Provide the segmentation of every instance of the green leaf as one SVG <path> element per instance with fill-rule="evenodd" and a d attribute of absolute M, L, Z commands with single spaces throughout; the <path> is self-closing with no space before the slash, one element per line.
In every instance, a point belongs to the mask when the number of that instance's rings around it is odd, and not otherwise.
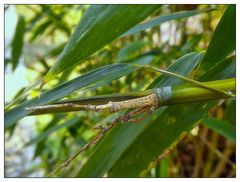
<path fill-rule="evenodd" d="M 116 125 L 97 147 L 94 152 L 80 171 L 77 176 L 80 177 L 99 177 L 104 175 L 116 162 L 132 143 L 146 128 L 149 124 L 149 119 L 142 122 L 137 125 L 133 124 Z M 201 54 L 195 53 L 191 53 L 179 59 L 172 65 L 167 69 L 170 71 L 185 75 L 189 74 L 194 67 L 198 64 L 202 57 Z M 171 77 L 165 75 L 161 75 L 157 80 L 159 81 L 151 86 L 151 88 L 159 86 L 165 86 L 177 85 L 182 82 L 179 79 Z M 159 109 L 158 114 L 162 113 L 166 107 Z M 131 161 L 131 159 L 128 160 Z"/>
<path fill-rule="evenodd" d="M 52 23 L 51 20 L 45 20 L 47 21 L 43 22 L 37 26 L 33 32 L 32 37 L 31 35 L 30 41 L 34 41 L 38 36 L 43 34 L 46 30 Z"/>
<path fill-rule="evenodd" d="M 116 58 L 116 62 L 122 62 L 132 58 L 138 56 L 138 53 L 139 55 L 141 49 L 150 43 L 142 40 L 138 40 L 138 41 L 133 42 L 127 45 L 121 49 L 118 53 Z"/>
<path fill-rule="evenodd" d="M 225 113 L 223 119 L 224 120 L 228 121 L 230 124 L 236 126 L 236 111 L 237 113 L 236 108 L 236 100 L 228 100 L 230 101 L 226 102 L 226 108 Z"/>
<path fill-rule="evenodd" d="M 66 43 L 62 44 L 50 50 L 45 54 L 42 56 L 45 58 L 54 57 L 58 55 L 63 51 L 65 44 Z"/>
<path fill-rule="evenodd" d="M 155 56 L 151 55 L 147 55 L 145 56 L 141 56 L 137 58 L 130 61 L 128 62 L 135 64 L 144 65 L 148 65 L 154 60 Z"/>
<path fill-rule="evenodd" d="M 148 164 L 155 159 L 179 137 L 183 132 L 187 132 L 192 129 L 192 128 L 200 118 L 204 116 L 205 112 L 202 108 L 203 104 L 199 104 L 193 103 L 195 104 L 184 105 L 184 104 L 161 108 L 162 111 L 155 120 L 154 116 L 147 122 L 150 122 L 145 128 L 127 149 L 116 162 L 112 169 L 110 170 L 109 175 L 111 177 L 138 177 L 143 170 L 148 168 Z"/>
<path fill-rule="evenodd" d="M 177 69 L 174 67 L 170 67 L 168 71 L 171 72 L 182 75 L 187 75 L 189 74 L 189 70 L 192 70 L 194 66 L 195 66 L 199 63 L 202 58 L 203 55 L 198 53 L 189 53 L 191 54 L 186 54 L 186 55 L 178 59 L 179 64 L 177 64 L 178 68 Z M 182 82 L 177 78 L 171 79 L 169 79 L 169 75 L 164 74 L 162 75 L 156 79 L 150 84 L 149 88 L 161 87 L 165 85 L 167 86 L 170 85 L 177 85 Z M 187 61 L 185 60 L 189 60 L 189 63 L 181 63 Z M 189 58 L 190 59 L 192 60 L 190 61 Z"/>
<path fill-rule="evenodd" d="M 236 58 L 235 56 L 231 56 L 229 57 L 228 57 L 223 60 L 210 69 L 200 80 L 203 81 L 211 81 L 215 80 L 222 75 L 227 75 L 224 77 L 220 77 L 223 79 L 231 78 L 236 77 Z M 228 73 L 232 73 L 233 74 L 228 74 Z"/>
<path fill-rule="evenodd" d="M 52 67 L 45 77 L 43 84 L 54 78 L 57 74 L 62 72 L 82 62 L 86 58 L 105 46 L 107 44 L 111 42 L 123 33 L 152 14 L 162 6 L 160 5 L 91 5 L 87 10 L 78 25 L 70 39 L 64 49 L 59 58 L 57 63 Z"/>
<path fill-rule="evenodd" d="M 171 176 L 169 175 L 170 173 L 170 164 L 169 157 L 166 157 L 162 159 L 160 163 L 160 169 L 159 174 L 160 172 L 160 177 L 166 177 L 164 178 Z M 156 173 L 158 172 L 157 170 Z"/>
<path fill-rule="evenodd" d="M 41 133 L 35 138 L 34 138 L 27 143 L 26 145 L 30 145 L 35 143 L 38 142 L 39 142 L 46 138 L 51 134 L 54 132 L 59 130 L 63 128 L 67 128 L 72 126 L 78 122 L 79 120 L 79 118 L 73 118 L 75 119 L 71 119 L 63 123 L 58 125 L 54 125 L 54 126 Z"/>
<path fill-rule="evenodd" d="M 109 177 L 135 177 L 139 176 L 142 170 L 147 169 L 147 165 L 152 161 L 174 142 L 175 142 L 184 131 L 189 131 L 197 122 L 200 119 L 207 113 L 209 108 L 213 106 L 212 104 L 204 104 L 208 102 L 201 102 L 199 105 L 198 103 L 163 107 L 159 109 L 149 118 L 136 125 L 129 123 L 130 124 L 118 125 L 113 128 L 98 146 L 79 172 L 77 176 L 80 177 L 98 177 L 102 176 L 106 173 L 108 173 Z M 195 54 L 197 53 L 187 55 L 175 62 L 168 70 L 176 73 L 187 75 L 201 60 L 201 54 Z M 154 81 L 150 88 L 157 86 L 161 86 L 177 85 L 182 82 L 178 80 L 178 79 L 162 75 L 157 79 L 159 82 Z M 223 75 L 219 75 L 217 79 L 221 79 L 221 77 L 227 77 L 235 71 L 225 72 L 223 68 Z M 212 72 L 217 71 L 213 69 Z"/>
<path fill-rule="evenodd" d="M 18 20 L 15 32 L 14 38 L 13 38 L 11 46 L 12 46 L 12 53 L 11 51 L 12 59 L 12 70 L 14 71 L 16 68 L 18 64 L 22 51 L 23 43 L 24 39 L 25 27 L 25 22 L 24 17 L 20 16 L 19 20 Z"/>
<path fill-rule="evenodd" d="M 19 97 L 14 98 L 9 104 L 5 106 L 5 110 L 7 110 L 13 106 L 17 103 L 21 101 L 22 100 L 23 100 L 28 96 L 30 91 L 35 88 L 39 85 L 41 84 L 42 80 L 43 79 L 40 79 L 38 80 L 27 87 L 26 87 L 22 93 L 17 96 Z"/>
<path fill-rule="evenodd" d="M 40 142 L 40 139 L 36 145 L 35 144 L 35 149 L 34 153 L 33 158 L 34 159 L 40 155 L 45 149 L 45 145 L 48 138 L 43 138 L 43 140 L 42 138 Z M 54 117 L 51 122 L 46 125 L 43 129 L 43 131 L 48 130 L 53 127 L 64 118 L 62 114 L 56 114 L 58 115 L 54 115 Z M 25 144 L 25 146 L 29 145 L 27 144 L 29 143 Z"/>
<path fill-rule="evenodd" d="M 206 52 L 200 67 L 201 68 L 205 70 L 209 70 L 212 67 L 216 65 L 220 61 L 226 57 L 236 49 L 236 6 L 234 5 L 228 5 L 223 15 L 214 32 L 209 45 Z"/>
<path fill-rule="evenodd" d="M 167 15 L 162 15 L 150 20 L 145 23 L 144 23 L 137 25 L 119 37 L 122 37 L 134 34 L 135 33 L 148 29 L 163 23 L 173 20 L 177 20 L 183 18 L 185 18 L 197 15 L 203 13 L 212 11 L 217 9 L 211 8 L 207 9 L 195 10 L 189 11 L 185 11 L 174 13 Z"/>
<path fill-rule="evenodd" d="M 108 65 L 94 70 L 89 72 L 63 84 L 43 93 L 40 98 L 34 98 L 30 100 L 26 101 L 14 108 L 10 110 L 5 113 L 5 127 L 6 129 L 13 125 L 14 124 L 19 120 L 28 115 L 30 112 L 25 109 L 27 107 L 43 105 L 47 104 L 60 99 L 80 89 L 81 89 L 81 91 L 104 85 L 105 85 L 111 81 L 119 78 L 132 72 L 137 69 L 129 65 L 125 64 L 111 64 L 113 65 Z"/>
<path fill-rule="evenodd" d="M 110 177 L 124 176 L 125 177 L 136 177 L 145 169 L 147 169 L 149 163 L 157 158 L 161 153 L 172 145 L 172 143 L 176 141 L 183 132 L 191 130 L 197 123 L 200 119 L 207 115 L 209 109 L 215 105 L 216 101 L 211 102 L 202 102 L 191 104 L 184 104 L 166 107 L 166 109 L 159 114 L 156 118 L 152 117 L 153 121 L 146 127 L 128 148 L 122 153 L 120 158 L 117 160 L 109 173 Z M 234 69 L 227 73 L 224 69 L 229 70 L 227 67 L 222 69 L 224 70 L 220 76 L 217 69 L 211 69 L 212 75 L 218 74 L 218 78 L 216 75 L 214 79 L 220 79 L 228 77 L 234 73 Z M 118 138 L 118 140 L 122 141 L 122 138 Z"/>
<path fill-rule="evenodd" d="M 208 127 L 212 129 L 217 133 L 221 135 L 234 142 L 236 141 L 236 128 L 232 125 L 226 121 L 219 120 L 215 118 L 209 117 L 210 118 L 206 118 L 202 120 L 201 119 L 201 123 Z"/>

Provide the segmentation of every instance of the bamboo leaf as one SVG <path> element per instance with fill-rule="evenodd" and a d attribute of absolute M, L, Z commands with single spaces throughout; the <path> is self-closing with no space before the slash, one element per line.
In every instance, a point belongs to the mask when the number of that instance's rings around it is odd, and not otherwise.
<path fill-rule="evenodd" d="M 234 5 L 228 5 L 223 15 L 214 32 L 202 62 L 200 66 L 200 68 L 205 69 L 203 70 L 208 70 L 217 64 L 226 57 L 232 52 L 236 49 L 236 6 Z"/>
<path fill-rule="evenodd" d="M 19 97 L 14 98 L 9 104 L 5 106 L 5 110 L 9 110 L 9 108 L 10 108 L 16 104 L 17 103 L 24 99 L 28 96 L 30 91 L 35 88 L 39 85 L 41 84 L 42 80 L 43 79 L 40 79 L 38 80 L 27 87 L 25 88 L 23 92 L 19 95 L 17 96 Z"/>
<path fill-rule="evenodd" d="M 231 56 L 226 58 L 220 62 L 215 66 L 210 69 L 201 79 L 200 77 L 200 81 L 208 81 L 215 80 L 222 75 L 226 75 L 226 77 L 222 77 L 222 79 L 231 78 L 236 77 L 236 60 L 235 56 Z M 232 73 L 233 74 L 228 74 L 228 73 Z"/>
<path fill-rule="evenodd" d="M 168 148 L 179 138 L 181 134 L 190 130 L 198 123 L 198 120 L 208 113 L 208 110 L 217 102 L 202 102 L 198 103 L 184 105 L 184 104 L 173 106 L 167 106 L 156 118 L 153 115 L 151 123 L 147 126 L 127 149 L 122 153 L 120 158 L 116 161 L 114 165 L 108 174 L 111 177 L 136 177 L 140 175 L 148 168 L 148 164 L 156 159 L 164 150 Z M 222 75 L 218 74 L 217 70 L 212 69 L 212 75 L 217 74 L 216 79 L 220 79 L 224 77 L 229 77 L 234 71 L 234 69 L 229 72 L 223 71 Z"/>
<path fill-rule="evenodd" d="M 160 171 L 156 171 L 156 173 L 159 172 L 160 173 L 160 177 L 162 177 L 166 178 L 170 176 L 170 162 L 168 157 L 165 157 L 160 163 Z"/>
<path fill-rule="evenodd" d="M 160 5 L 91 5 L 87 10 L 82 18 L 73 34 L 64 49 L 59 58 L 57 63 L 52 67 L 45 77 L 43 84 L 54 78 L 57 74 L 62 72 L 80 63 L 85 59 L 115 39 L 120 35 L 125 32 L 132 27 L 146 18 L 162 6 Z M 125 20 L 127 16 L 128 21 Z"/>
<path fill-rule="evenodd" d="M 45 20 L 47 21 L 43 22 L 37 26 L 37 27 L 34 31 L 30 39 L 30 41 L 34 41 L 38 36 L 43 34 L 46 30 L 52 23 L 51 20 Z"/>
<path fill-rule="evenodd" d="M 19 20 L 18 20 L 15 32 L 14 38 L 13 38 L 11 46 L 12 46 L 12 53 L 11 51 L 12 59 L 12 67 L 13 71 L 15 70 L 18 64 L 22 51 L 23 43 L 24 39 L 25 27 L 25 22 L 24 17 L 20 16 Z"/>
<path fill-rule="evenodd" d="M 212 129 L 217 133 L 221 135 L 234 142 L 236 141 L 236 127 L 235 129 L 233 125 L 232 125 L 226 121 L 219 120 L 215 118 L 209 117 L 210 118 L 206 118 L 202 120 L 201 119 L 201 123 L 208 127 Z"/>
<path fill-rule="evenodd" d="M 202 108 L 203 104 L 199 104 L 193 103 L 195 104 L 184 105 L 184 104 L 162 108 L 157 112 L 160 112 L 158 116 L 153 116 L 147 120 L 148 123 L 138 136 L 121 155 L 121 156 L 116 162 L 108 174 L 109 174 L 109 177 L 138 177 L 144 173 L 144 170 L 148 168 L 148 164 L 152 161 L 156 160 L 158 156 L 176 140 L 183 132 L 187 132 L 192 129 L 192 128 L 200 118 L 204 116 L 205 112 Z"/>
<path fill-rule="evenodd" d="M 47 104 L 60 99 L 76 91 L 81 89 L 81 91 L 85 90 L 90 89 L 97 86 L 105 85 L 111 81 L 117 79 L 134 71 L 136 69 L 135 68 L 129 65 L 125 64 L 111 64 L 113 65 L 108 65 L 94 70 L 89 72 L 63 84 L 56 87 L 51 90 L 47 91 L 42 94 L 40 98 L 34 98 L 30 100 L 26 101 L 14 108 L 10 110 L 5 113 L 5 127 L 6 129 L 10 127 L 23 117 L 27 116 L 30 112 L 25 109 L 27 107 L 43 105 Z"/>
<path fill-rule="evenodd" d="M 221 93 L 227 96 L 229 96 L 235 98 L 235 95 L 224 90 L 212 87 L 211 87 L 193 79 L 191 79 L 185 76 L 171 72 L 161 69 L 156 68 L 149 66 L 141 65 L 137 65 L 135 64 L 136 67 L 140 67 L 149 69 L 153 71 L 157 71 L 163 73 L 167 75 L 172 76 L 187 82 L 200 87 L 205 88 L 209 90 L 214 91 L 217 93 Z"/>
<path fill-rule="evenodd" d="M 149 45 L 149 42 L 143 41 L 144 40 L 139 40 L 134 42 L 133 42 L 127 45 L 121 49 L 118 53 L 116 58 L 116 62 L 122 62 L 137 56 L 141 49 L 147 45 Z"/>
<path fill-rule="evenodd" d="M 184 131 L 189 131 L 196 123 L 199 119 L 203 117 L 210 107 L 213 105 L 209 104 L 203 108 L 206 102 L 204 102 L 200 104 L 178 105 L 176 106 L 163 107 L 157 110 L 154 115 L 137 125 L 132 124 L 118 125 L 114 128 L 110 132 L 97 147 L 93 153 L 77 175 L 79 177 L 99 177 L 108 172 L 110 177 L 136 177 L 140 174 L 142 170 L 146 169 L 148 164 L 158 156 L 164 150 L 170 146 L 180 135 Z M 167 70 L 181 74 L 186 75 L 201 61 L 201 54 L 190 54 L 181 58 Z M 170 78 L 165 75 L 161 75 L 158 79 L 151 84 L 151 88 L 158 86 L 177 85 L 182 82 L 175 78 L 170 77 Z M 222 75 L 219 75 L 217 79 L 221 79 L 221 77 L 229 77 L 234 71 L 234 69 L 229 72 L 223 70 Z M 212 69 L 212 75 L 218 74 L 218 69 Z M 225 69 L 230 69 L 226 67 Z"/>
<path fill-rule="evenodd" d="M 195 10 L 189 11 L 185 11 L 174 13 L 167 15 L 162 15 L 157 17 L 150 20 L 145 23 L 144 23 L 137 25 L 122 35 L 120 36 L 122 37 L 134 34 L 135 33 L 148 29 L 166 22 L 173 20 L 177 20 L 183 18 L 185 18 L 198 15 L 202 13 L 203 13 L 209 12 L 217 9 L 211 8 L 210 8 L 208 9 Z"/>
<path fill-rule="evenodd" d="M 187 54 L 178 59 L 178 63 L 179 62 L 177 65 L 178 67 L 176 70 L 175 66 L 170 66 L 168 70 L 166 71 L 172 72 L 177 74 L 186 75 L 186 77 L 189 73 L 189 70 L 192 70 L 194 66 L 195 66 L 199 63 L 202 58 L 203 55 L 198 53 L 190 53 L 188 54 Z M 161 87 L 164 85 L 177 85 L 182 82 L 177 78 L 171 79 L 169 81 L 169 76 L 164 74 L 157 78 L 150 84 L 149 88 Z M 190 63 L 185 63 L 181 64 L 179 63 L 184 62 L 189 59 L 193 59 L 192 60 L 188 62 Z"/>
<path fill-rule="evenodd" d="M 80 177 L 99 177 L 105 174 L 116 162 L 127 149 L 134 141 L 146 128 L 149 124 L 149 119 L 142 122 L 137 125 L 131 124 L 118 125 L 110 131 L 110 132 L 97 147 L 94 152 L 80 171 L 77 176 Z M 191 71 L 200 61 L 202 57 L 201 54 L 195 53 L 191 53 L 187 55 L 180 58 L 172 65 L 167 70 L 178 73 L 184 75 L 188 75 Z M 161 75 L 157 80 L 159 81 L 151 85 L 151 88 L 155 87 L 159 87 L 177 85 L 181 83 L 179 79 L 171 77 L 165 75 Z M 158 114 L 163 113 L 166 107 L 158 109 Z M 131 159 L 128 160 L 131 161 Z"/>

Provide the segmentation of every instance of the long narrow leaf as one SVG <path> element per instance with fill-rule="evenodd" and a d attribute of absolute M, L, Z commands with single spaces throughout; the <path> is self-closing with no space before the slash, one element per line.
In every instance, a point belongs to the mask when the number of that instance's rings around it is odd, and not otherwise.
<path fill-rule="evenodd" d="M 228 5 L 222 17 L 215 30 L 202 62 L 200 66 L 200 68 L 207 70 L 219 63 L 222 60 L 235 50 L 236 46 L 236 6 L 234 5 Z"/>
<path fill-rule="evenodd" d="M 18 64 L 20 56 L 21 56 L 23 44 L 24 39 L 25 27 L 25 22 L 24 17 L 20 16 L 20 17 L 17 24 L 14 37 L 12 41 L 12 64 L 13 68 L 12 66 L 13 71 L 14 71 Z"/>
<path fill-rule="evenodd" d="M 80 89 L 82 89 L 93 88 L 89 85 L 95 86 L 92 84 L 98 84 L 98 86 L 103 85 L 109 83 L 109 81 L 114 80 L 130 73 L 134 71 L 136 69 L 135 68 L 126 64 L 112 64 L 114 65 L 109 65 L 97 69 L 80 76 L 74 79 L 56 87 L 53 89 L 42 94 L 40 98 L 34 98 L 25 102 L 10 110 L 5 113 L 5 128 L 9 128 L 19 120 L 24 117 L 28 115 L 30 112 L 25 109 L 27 107 L 43 105 L 47 104 L 60 99 Z M 111 80 L 108 79 L 111 78 Z"/>
<path fill-rule="evenodd" d="M 162 6 L 160 5 L 91 5 L 87 10 L 74 32 L 60 56 L 58 61 L 50 70 L 45 77 L 43 84 L 48 81 L 54 78 L 57 74 L 62 72 L 78 64 L 101 48 L 115 39 L 120 35 L 125 32 L 132 27 L 146 18 Z"/>
<path fill-rule="evenodd" d="M 148 168 L 148 164 L 152 161 L 156 160 L 158 156 L 174 142 L 179 138 L 182 133 L 187 132 L 195 126 L 199 120 L 207 114 L 209 109 L 213 106 L 214 102 L 208 102 L 203 102 L 185 105 L 182 104 L 177 106 L 169 106 L 156 117 L 157 118 L 152 117 L 152 121 L 140 134 L 128 148 L 121 156 L 112 168 L 109 173 L 109 177 L 136 177 L 145 173 L 143 172 Z M 215 79 L 220 79 L 228 76 L 235 72 L 234 68 L 229 72 L 223 71 L 222 75 L 218 74 L 217 70 L 213 69 L 211 72 L 212 75 L 219 75 Z"/>
<path fill-rule="evenodd" d="M 236 138 L 236 133 L 235 129 L 236 130 L 233 125 L 232 125 L 226 121 L 222 121 L 214 118 L 206 118 L 202 120 L 201 123 L 208 127 L 212 129 L 216 132 L 220 134 L 230 140 L 234 142 L 235 142 Z"/>
<path fill-rule="evenodd" d="M 211 8 L 207 9 L 195 10 L 189 11 L 185 11 L 174 13 L 168 15 L 160 16 L 141 24 L 137 25 L 119 37 L 122 37 L 134 34 L 135 33 L 148 29 L 166 22 L 173 20 L 177 20 L 183 18 L 185 18 L 198 15 L 202 13 L 209 12 L 215 10 L 217 10 L 213 8 Z"/>
<path fill-rule="evenodd" d="M 146 120 L 137 125 L 131 124 L 118 125 L 114 128 L 109 133 L 98 146 L 87 162 L 80 171 L 77 176 L 80 177 L 100 177 L 106 173 L 116 162 L 132 143 L 145 129 L 150 123 Z M 200 61 L 202 57 L 200 53 L 191 53 L 179 59 L 172 65 L 167 70 L 178 73 L 184 75 L 188 75 L 191 71 Z M 154 82 L 151 87 L 151 88 L 155 87 L 159 87 L 177 85 L 182 82 L 178 79 L 164 75 L 161 75 L 157 80 L 159 82 Z M 158 111 L 158 114 L 162 113 L 165 109 L 165 106 Z"/>

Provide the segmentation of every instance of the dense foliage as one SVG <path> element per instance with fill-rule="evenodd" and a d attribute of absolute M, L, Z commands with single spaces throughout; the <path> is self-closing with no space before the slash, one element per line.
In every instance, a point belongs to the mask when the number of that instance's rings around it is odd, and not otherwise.
<path fill-rule="evenodd" d="M 116 114 L 105 112 L 82 111 L 34 116 L 27 116 L 31 113 L 25 107 L 49 104 L 60 100 L 82 98 L 99 95 L 104 100 L 106 94 L 114 94 L 117 99 L 120 93 L 131 93 L 135 91 L 143 92 L 148 89 L 167 86 L 178 86 L 186 83 L 177 78 L 144 69 L 137 69 L 133 64 L 155 66 L 203 82 L 235 78 L 236 10 L 235 5 L 54 5 L 11 5 L 5 7 L 5 13 L 15 8 L 18 18 L 15 28 L 15 32 L 10 41 L 5 40 L 5 75 L 14 74 L 21 65 L 26 71 L 26 77 L 30 85 L 15 91 L 15 97 L 5 103 L 5 168 L 7 177 L 46 176 L 59 165 L 72 156 L 91 139 L 98 135 L 98 131 L 92 128 L 97 125 L 104 125 L 111 122 L 118 114 L 122 114 L 127 111 L 121 111 Z M 138 124 L 130 123 L 117 124 L 107 133 L 101 142 L 83 152 L 67 166 L 52 176 L 65 177 L 225 177 L 235 177 L 235 132 L 235 99 L 217 99 L 191 103 L 184 103 L 161 107 Z M 15 85 L 6 81 L 6 85 Z M 29 165 L 24 165 L 27 159 Z M 32 156 L 25 159 L 26 155 Z M 5 22 L 5 26 L 10 22 Z"/>

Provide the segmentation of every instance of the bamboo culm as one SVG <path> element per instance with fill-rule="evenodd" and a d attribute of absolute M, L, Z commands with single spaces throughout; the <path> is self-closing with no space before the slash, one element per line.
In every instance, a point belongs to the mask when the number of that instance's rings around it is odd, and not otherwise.
<path fill-rule="evenodd" d="M 121 100 L 117 102 L 117 95 L 115 95 L 114 100 L 111 99 L 111 95 L 107 96 L 104 104 L 88 104 L 86 99 L 82 99 L 84 104 L 81 103 L 81 99 L 73 102 L 69 101 L 68 103 L 67 101 L 43 106 L 37 106 L 26 108 L 30 113 L 30 115 L 46 114 L 50 113 L 61 112 L 67 112 L 83 110 L 92 110 L 97 112 L 101 112 L 107 110 L 111 112 L 116 112 L 123 109 L 127 109 L 145 107 L 151 107 L 155 108 L 167 105 L 184 103 L 215 99 L 227 98 L 231 97 L 223 93 L 196 86 L 186 85 L 171 87 L 156 88 L 151 90 L 143 91 L 142 95 L 138 93 L 134 98 L 134 93 L 124 95 L 124 98 L 121 94 Z M 204 82 L 204 84 L 210 87 L 223 90 L 223 91 L 231 93 L 235 93 L 235 79 L 225 79 L 216 81 Z M 94 97 L 88 99 L 90 100 L 94 100 Z"/>

